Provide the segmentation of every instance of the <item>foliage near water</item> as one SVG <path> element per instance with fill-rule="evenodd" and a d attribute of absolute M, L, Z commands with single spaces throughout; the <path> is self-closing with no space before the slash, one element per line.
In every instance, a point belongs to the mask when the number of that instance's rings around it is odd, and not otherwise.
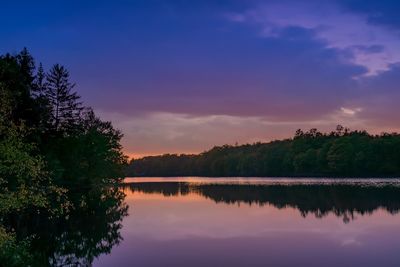
<path fill-rule="evenodd" d="M 80 98 L 74 90 L 75 84 L 71 82 L 68 70 L 59 64 L 54 65 L 46 72 L 41 64 L 37 69 L 32 55 L 25 49 L 16 55 L 7 54 L 0 57 L 0 263 L 5 266 L 40 266 L 53 265 L 62 259 L 77 258 L 73 256 L 67 256 L 56 250 L 65 247 L 66 243 L 53 246 L 51 251 L 47 250 L 37 251 L 38 246 L 32 245 L 43 237 L 43 233 L 54 228 L 51 234 L 46 241 L 64 237 L 68 232 L 68 225 L 72 223 L 71 219 L 90 203 L 96 203 L 96 207 L 91 210 L 91 216 L 107 211 L 112 215 L 112 209 L 122 216 L 127 211 L 123 207 L 123 198 L 119 193 L 104 189 L 105 186 L 119 182 L 123 176 L 122 168 L 127 160 L 121 151 L 120 141 L 122 134 L 113 128 L 110 122 L 102 122 L 90 108 L 83 106 Z M 121 217 L 115 216 L 106 220 L 99 219 L 97 223 L 106 226 L 117 225 Z M 90 262 L 96 254 L 90 246 L 81 256 Z M 57 235 L 55 225 L 64 224 L 64 230 Z M 119 236 L 114 236 L 104 247 L 117 241 Z M 103 243 L 103 237 L 91 240 Z M 92 255 L 86 255 L 87 251 L 92 251 Z M 64 241 L 73 242 L 73 238 Z M 83 217 L 81 212 L 78 217 Z"/>
<path fill-rule="evenodd" d="M 329 133 L 321 133 L 316 128 L 305 132 L 298 130 L 293 138 L 265 143 L 248 144 L 239 146 L 231 146 L 227 145 L 214 148 L 198 155 L 167 155 L 147 157 L 140 159 L 132 160 L 126 172 L 130 176 L 252 176 L 256 177 L 269 176 L 286 176 L 291 177 L 296 176 L 319 177 L 323 176 L 334 177 L 400 177 L 400 133 L 383 133 L 379 135 L 372 135 L 364 131 L 352 131 L 339 125 L 336 130 Z"/>

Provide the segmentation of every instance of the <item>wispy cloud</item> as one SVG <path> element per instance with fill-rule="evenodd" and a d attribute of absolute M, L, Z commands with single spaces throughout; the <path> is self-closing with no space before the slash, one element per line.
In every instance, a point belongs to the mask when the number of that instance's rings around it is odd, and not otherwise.
<path fill-rule="evenodd" d="M 251 116 L 247 117 L 239 116 L 217 115 L 205 115 L 197 116 L 174 113 L 159 112 L 133 117 L 114 112 L 108 112 L 100 111 L 99 113 L 103 119 L 112 120 L 114 124 L 117 128 L 123 129 L 125 136 L 123 140 L 124 149 L 126 153 L 133 157 L 139 157 L 150 155 L 168 153 L 198 153 L 210 149 L 215 145 L 251 143 L 261 141 L 269 141 L 291 137 L 297 128 L 302 128 L 307 129 L 315 127 L 323 131 L 332 131 L 338 123 L 357 129 L 361 129 L 365 128 L 367 122 L 358 117 L 357 110 L 343 108 L 340 110 L 336 110 L 332 114 L 322 117 L 317 120 L 299 121 L 300 120 L 286 121 L 271 121 L 262 117 Z"/>
<path fill-rule="evenodd" d="M 344 113 L 342 114 L 353 116 L 357 113 L 362 111 L 362 108 L 349 108 L 341 107 L 340 110 Z"/>
<path fill-rule="evenodd" d="M 242 13 L 233 13 L 228 15 L 227 18 L 238 23 L 254 23 L 261 27 L 260 35 L 266 37 L 275 37 L 279 36 L 283 30 L 289 27 L 299 27 L 313 31 L 315 38 L 322 40 L 326 43 L 326 47 L 338 49 L 342 51 L 347 55 L 344 59 L 359 65 L 364 66 L 368 69 L 367 75 L 376 75 L 383 71 L 388 70 L 390 65 L 400 61 L 400 35 L 391 28 L 369 23 L 368 16 L 364 14 L 345 11 L 332 2 L 322 1 L 299 1 L 287 3 L 283 2 L 273 2 L 259 6 L 255 8 L 247 10 Z"/>

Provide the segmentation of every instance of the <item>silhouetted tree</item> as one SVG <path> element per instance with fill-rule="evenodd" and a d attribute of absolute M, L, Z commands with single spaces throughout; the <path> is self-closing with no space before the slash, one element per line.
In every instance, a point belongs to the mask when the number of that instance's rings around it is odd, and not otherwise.
<path fill-rule="evenodd" d="M 56 131 L 72 130 L 78 123 L 82 109 L 83 109 L 82 104 L 79 100 L 80 98 L 77 93 L 72 91 L 75 85 L 69 81 L 69 72 L 62 66 L 56 63 L 50 70 L 46 77 L 47 82 L 45 92 L 46 97 L 48 100 L 52 113 L 51 120 L 51 124 Z"/>
<path fill-rule="evenodd" d="M 46 76 L 42 63 L 40 63 L 37 71 L 34 84 L 35 86 L 34 91 L 36 94 L 36 96 L 41 96 L 45 94 L 46 88 Z"/>
<path fill-rule="evenodd" d="M 26 47 L 18 54 L 17 53 L 16 59 L 20 67 L 20 72 L 25 80 L 26 84 L 31 84 L 34 79 L 33 73 L 35 69 L 35 63 L 33 58 L 29 52 Z"/>
<path fill-rule="evenodd" d="M 46 75 L 42 65 L 36 70 L 33 58 L 25 47 L 19 54 L 0 56 L 0 266 L 46 266 L 50 264 L 47 253 L 42 263 L 34 264 L 40 256 L 35 253 L 43 254 L 47 251 L 34 251 L 32 244 L 44 232 L 38 232 L 37 226 L 53 226 L 56 230 L 58 225 L 74 215 L 70 212 L 82 206 L 88 199 L 84 196 L 87 190 L 95 188 L 102 193 L 94 198 L 93 203 L 100 203 L 106 195 L 102 190 L 111 183 L 119 182 L 122 175 L 122 166 L 126 160 L 121 151 L 120 141 L 122 134 L 113 128 L 110 122 L 102 122 L 90 108 L 85 108 L 86 112 L 82 115 L 83 107 L 76 92 L 72 92 L 74 85 L 69 80 L 69 72 L 64 68 L 56 63 Z M 108 221 L 102 221 L 101 226 L 105 231 L 95 240 L 90 236 L 86 239 L 93 243 L 70 257 L 90 263 L 98 253 L 107 252 L 119 240 L 118 231 L 120 227 L 119 222 L 108 232 Z M 62 232 L 60 236 L 66 238 L 55 252 L 54 256 L 60 255 L 61 251 L 69 252 L 69 248 L 65 247 L 71 239 Z M 72 203 L 66 192 L 76 191 L 77 187 L 83 191 L 76 192 L 78 200 Z M 99 210 L 117 219 L 118 214 L 108 214 L 108 209 Z M 63 254 L 59 260 L 67 259 L 69 255 Z M 94 215 L 89 209 L 88 218 Z M 116 200 L 111 196 L 111 204 Z M 87 227 L 93 227 L 90 222 Z M 80 245 L 78 239 L 76 247 Z"/>

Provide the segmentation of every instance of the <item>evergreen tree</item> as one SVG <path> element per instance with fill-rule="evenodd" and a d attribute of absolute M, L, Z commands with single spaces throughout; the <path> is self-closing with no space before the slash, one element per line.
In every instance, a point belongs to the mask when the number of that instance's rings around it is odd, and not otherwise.
<path fill-rule="evenodd" d="M 42 63 L 40 63 L 37 71 L 34 83 L 34 90 L 36 94 L 37 98 L 38 97 L 42 96 L 45 92 L 46 86 L 46 76 Z"/>
<path fill-rule="evenodd" d="M 45 95 L 49 103 L 52 115 L 50 123 L 55 131 L 66 131 L 73 130 L 79 122 L 81 111 L 83 110 L 82 103 L 78 101 L 80 98 L 77 93 L 72 91 L 75 85 L 76 84 L 70 82 L 69 71 L 59 64 L 55 64 L 46 76 L 46 84 Z"/>
<path fill-rule="evenodd" d="M 33 73 L 35 69 L 35 62 L 32 56 L 26 47 L 24 47 L 20 53 L 16 56 L 16 59 L 20 67 L 20 72 L 25 80 L 26 84 L 32 84 L 33 79 Z"/>
<path fill-rule="evenodd" d="M 50 117 L 51 119 L 52 110 L 46 94 L 47 87 L 46 76 L 42 63 L 40 63 L 33 81 L 32 97 L 34 98 L 36 111 L 39 115 L 39 119 L 37 129 L 43 133 L 50 129 L 51 122 Z"/>
<path fill-rule="evenodd" d="M 1 97 L 6 97 L 9 104 L 10 102 L 7 121 L 8 120 L 18 125 L 22 123 L 31 128 L 35 128 L 38 121 L 38 114 L 35 106 L 35 102 L 32 98 L 33 80 L 32 74 L 34 70 L 34 61 L 32 57 L 29 53 L 26 48 L 18 54 L 14 56 L 7 54 L 3 56 L 0 56 L 0 83 Z"/>

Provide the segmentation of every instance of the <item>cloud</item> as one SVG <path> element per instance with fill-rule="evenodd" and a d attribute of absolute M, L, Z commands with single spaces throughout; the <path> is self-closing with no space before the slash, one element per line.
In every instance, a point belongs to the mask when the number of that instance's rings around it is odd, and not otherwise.
<path fill-rule="evenodd" d="M 155 112 L 179 113 L 196 116 L 217 115 L 240 116 L 244 117 L 255 116 L 265 117 L 271 120 L 314 120 L 331 113 L 345 104 L 346 100 L 353 97 L 358 83 L 352 77 L 365 73 L 365 68 L 340 60 L 341 54 L 336 49 L 326 48 L 323 42 L 312 39 L 313 33 L 307 30 L 293 27 L 284 30 L 280 38 L 260 39 L 250 31 L 241 36 L 234 32 L 224 33 L 212 43 L 207 43 L 198 51 L 179 52 L 179 54 L 163 55 L 150 66 L 139 68 L 132 62 L 132 75 L 123 76 L 124 84 L 118 85 L 120 94 L 105 97 L 98 94 L 98 106 L 105 110 L 117 110 L 122 113 L 133 115 Z M 101 74 L 102 86 L 116 87 L 110 81 L 104 81 L 114 77 Z"/>
<path fill-rule="evenodd" d="M 334 113 L 319 120 L 301 121 L 296 120 L 290 121 L 271 121 L 262 117 L 252 116 L 249 117 L 220 115 L 192 115 L 172 113 L 149 113 L 145 115 L 133 117 L 114 112 L 109 112 L 99 111 L 101 118 L 108 120 L 112 120 L 115 127 L 122 129 L 125 135 L 123 140 L 124 150 L 127 154 L 133 157 L 139 157 L 150 155 L 168 153 L 198 153 L 209 149 L 216 145 L 231 144 L 229 145 L 250 143 L 262 141 L 263 142 L 291 137 L 298 128 L 308 129 L 311 128 L 317 128 L 323 131 L 333 131 L 338 123 L 345 125 L 351 125 L 353 129 L 363 129 L 367 123 L 356 116 L 350 116 L 344 113 L 340 110 L 336 110 Z"/>
<path fill-rule="evenodd" d="M 362 108 L 354 108 L 354 109 L 342 107 L 340 109 L 343 113 L 343 114 L 351 116 L 353 116 L 357 113 L 362 111 Z"/>
<path fill-rule="evenodd" d="M 154 32 L 136 30 L 132 43 L 126 42 L 133 48 L 118 49 L 112 54 L 90 61 L 92 68 L 81 70 L 88 93 L 88 97 L 104 119 L 112 120 L 125 134 L 123 141 L 126 152 L 134 157 L 166 153 L 198 153 L 217 145 L 266 141 L 291 137 L 297 128 L 307 129 L 315 127 L 323 131 L 331 131 L 338 123 L 353 129 L 366 129 L 373 133 L 396 130 L 400 128 L 396 115 L 400 111 L 397 104 L 400 95 L 398 91 L 400 68 L 391 63 L 398 60 L 398 37 L 393 30 L 382 25 L 370 23 L 370 14 L 345 10 L 329 1 L 294 2 L 283 4 L 279 1 L 272 1 L 232 12 L 213 12 L 225 15 L 217 19 L 195 13 L 197 18 L 201 17 L 201 23 L 192 21 L 190 16 L 181 16 L 179 9 L 175 9 L 175 16 L 184 29 L 175 24 L 167 26 L 168 20 L 162 19 L 164 28 L 155 28 Z M 171 34 L 165 29 L 175 29 Z"/>
<path fill-rule="evenodd" d="M 27 46 L 47 68 L 54 62 L 61 62 L 68 68 L 85 103 L 110 120 L 125 133 L 124 145 L 129 153 L 150 154 L 169 152 L 199 152 L 215 145 L 263 141 L 291 136 L 296 129 L 314 127 L 330 131 L 338 122 L 353 129 L 366 129 L 374 132 L 399 130 L 400 96 L 400 42 L 399 2 L 388 0 L 345 0 L 319 1 L 285 0 L 211 1 L 168 1 L 157 6 L 151 1 L 125 1 L 112 5 L 100 1 L 82 6 L 67 4 L 60 9 L 58 4 L 48 5 L 32 4 L 36 12 L 12 4 L 5 8 L 9 10 L 1 18 L 9 26 L 0 29 L 6 38 L 1 50 L 5 53 Z M 34 23 L 21 23 L 27 18 Z M 62 14 L 58 10 L 68 11 Z"/>
<path fill-rule="evenodd" d="M 353 99 L 349 99 L 348 104 L 352 106 L 364 107 L 362 111 L 358 115 L 365 120 L 369 121 L 371 125 L 378 126 L 385 130 L 390 129 L 389 131 L 400 131 L 400 124 L 399 120 L 400 108 L 399 102 L 400 98 L 400 64 L 395 64 L 390 66 L 389 70 L 379 75 L 380 76 L 369 77 L 360 82 L 359 93 L 359 97 Z"/>
<path fill-rule="evenodd" d="M 353 63 L 366 67 L 368 71 L 367 75 L 375 75 L 388 70 L 390 65 L 394 63 L 400 62 L 400 36 L 397 31 L 391 28 L 385 27 L 380 24 L 374 24 L 370 23 L 370 15 L 363 13 L 354 13 L 342 8 L 333 2 L 321 1 L 296 1 L 289 2 L 285 1 L 277 2 L 273 1 L 241 13 L 234 13 L 230 15 L 232 21 L 244 23 L 245 22 L 258 24 L 261 28 L 260 34 L 265 37 L 279 37 L 283 29 L 290 27 L 300 27 L 306 29 L 311 30 L 315 33 L 315 37 L 326 42 L 326 47 L 351 52 L 352 57 L 347 58 Z"/>
<path fill-rule="evenodd" d="M 362 244 L 363 243 L 353 238 L 348 238 L 344 240 L 343 240 L 341 244 L 343 246 L 361 246 Z"/>

